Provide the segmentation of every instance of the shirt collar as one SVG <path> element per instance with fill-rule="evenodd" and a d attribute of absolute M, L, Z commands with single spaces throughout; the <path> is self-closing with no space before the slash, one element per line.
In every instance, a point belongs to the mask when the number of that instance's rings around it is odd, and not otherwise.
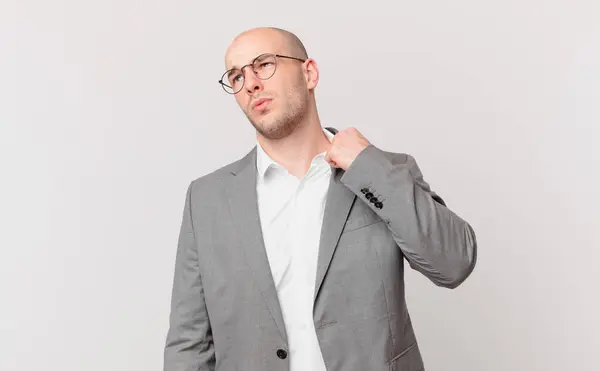
<path fill-rule="evenodd" d="M 277 167 L 281 168 L 281 166 L 270 157 L 264 150 L 257 140 L 257 156 L 256 161 L 257 169 L 257 173 L 259 180 L 263 179 L 268 169 L 272 167 Z M 334 141 L 333 140 L 334 134 L 325 128 L 321 128 L 330 142 Z M 320 160 L 324 161 L 325 153 L 327 152 L 322 152 L 313 158 L 313 162 L 316 160 Z"/>

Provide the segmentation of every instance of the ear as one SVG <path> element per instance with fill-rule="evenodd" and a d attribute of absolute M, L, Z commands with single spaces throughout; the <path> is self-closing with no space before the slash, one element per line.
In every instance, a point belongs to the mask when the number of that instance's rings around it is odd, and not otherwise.
<path fill-rule="evenodd" d="M 315 88 L 318 84 L 319 78 L 319 73 L 318 66 L 315 60 L 310 58 L 304 62 L 305 66 L 305 79 L 308 89 L 311 90 Z"/>

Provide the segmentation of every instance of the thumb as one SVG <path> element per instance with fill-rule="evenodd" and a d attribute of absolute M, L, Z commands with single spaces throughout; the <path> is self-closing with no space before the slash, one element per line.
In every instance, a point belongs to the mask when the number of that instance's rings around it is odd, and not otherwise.
<path fill-rule="evenodd" d="M 326 147 L 325 152 L 325 159 L 328 163 L 331 159 L 331 155 L 332 145 L 330 144 Z"/>
<path fill-rule="evenodd" d="M 332 161 L 331 153 L 332 152 L 328 151 L 325 156 L 325 161 L 329 164 L 334 167 L 337 167 L 337 163 L 333 160 Z"/>

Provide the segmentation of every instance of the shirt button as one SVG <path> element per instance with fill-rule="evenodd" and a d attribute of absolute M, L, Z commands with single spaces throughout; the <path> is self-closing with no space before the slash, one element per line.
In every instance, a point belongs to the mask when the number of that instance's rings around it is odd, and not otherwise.
<path fill-rule="evenodd" d="M 278 357 L 278 358 L 283 359 L 287 358 L 287 353 L 286 351 L 282 349 L 278 349 L 276 353 Z"/>

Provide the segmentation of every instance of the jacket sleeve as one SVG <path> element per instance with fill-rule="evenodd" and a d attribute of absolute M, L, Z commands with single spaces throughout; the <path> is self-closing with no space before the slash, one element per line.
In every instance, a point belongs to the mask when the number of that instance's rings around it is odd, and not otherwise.
<path fill-rule="evenodd" d="M 474 231 L 470 225 L 446 206 L 444 200 L 432 190 L 425 180 L 414 158 L 406 154 L 385 152 L 370 144 L 355 159 L 340 180 L 376 212 L 386 223 L 395 241 L 412 268 L 420 272 L 438 286 L 454 288 L 460 285 L 473 271 L 476 261 L 477 244 Z"/>
<path fill-rule="evenodd" d="M 205 301 L 201 275 L 199 267 L 198 252 L 192 217 L 191 198 L 193 182 L 188 186 L 176 255 L 169 321 L 169 326 L 164 353 L 164 371 L 213 371 L 215 367 L 215 355 L 211 328 Z"/>

